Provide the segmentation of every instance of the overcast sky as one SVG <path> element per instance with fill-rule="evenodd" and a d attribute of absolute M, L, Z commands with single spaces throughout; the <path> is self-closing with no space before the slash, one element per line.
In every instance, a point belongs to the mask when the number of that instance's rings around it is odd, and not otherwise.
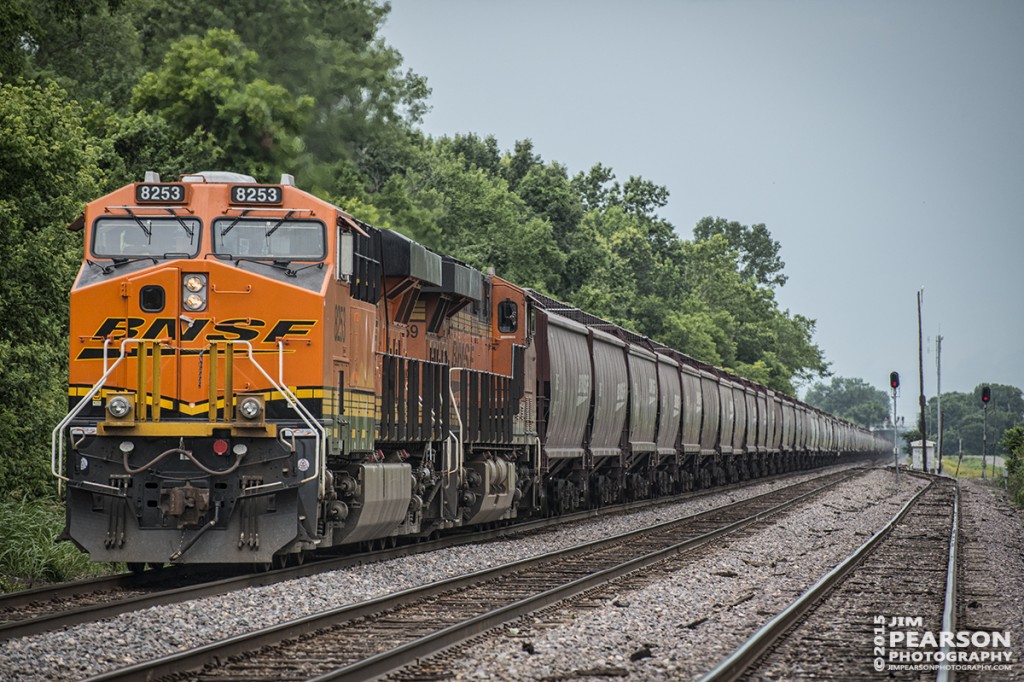
<path fill-rule="evenodd" d="M 747 224 L 764 223 L 781 245 L 789 282 L 776 293 L 782 307 L 817 320 L 816 339 L 837 375 L 862 378 L 884 389 L 891 369 L 902 372 L 905 415 L 916 401 L 918 379 L 916 293 L 923 285 L 926 391 L 932 396 L 936 385 L 935 336 L 942 334 L 942 390 L 969 391 L 982 382 L 1024 385 L 1024 1 L 829 1 L 517 0 L 513 2 L 394 0 L 383 36 L 433 88 L 423 130 L 434 136 L 471 133 L 496 136 L 502 150 L 527 137 L 546 161 L 560 161 L 574 174 L 599 162 L 613 168 L 620 181 L 637 174 L 669 188 L 670 202 L 662 213 L 685 239 L 702 216 L 717 216 Z"/>

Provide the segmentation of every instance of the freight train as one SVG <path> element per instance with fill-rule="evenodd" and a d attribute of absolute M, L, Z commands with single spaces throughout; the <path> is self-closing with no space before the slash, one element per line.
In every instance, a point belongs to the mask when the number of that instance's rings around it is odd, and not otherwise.
<path fill-rule="evenodd" d="M 330 203 L 297 188 L 289 175 L 270 185 L 235 173 L 203 172 L 165 182 L 154 172 L 91 203 L 69 229 L 84 231 L 84 259 L 70 295 L 69 414 L 53 429 L 51 463 L 67 503 L 64 536 L 97 561 L 125 562 L 134 570 L 167 563 L 268 565 L 300 560 L 310 552 L 434 536 L 451 528 L 496 524 L 680 492 L 886 451 L 870 433 L 786 396 L 698 361 L 570 306 L 430 250 L 395 231 L 373 228 Z"/>

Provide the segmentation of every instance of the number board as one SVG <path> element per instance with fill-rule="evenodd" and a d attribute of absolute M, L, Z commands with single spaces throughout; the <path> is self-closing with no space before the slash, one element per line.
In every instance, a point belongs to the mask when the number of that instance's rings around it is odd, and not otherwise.
<path fill-rule="evenodd" d="M 235 185 L 230 187 L 230 202 L 234 204 L 268 204 L 272 205 L 281 204 L 283 200 L 283 193 L 280 186 L 264 185 Z"/>
<path fill-rule="evenodd" d="M 135 198 L 137 203 L 158 203 L 162 204 L 173 203 L 186 203 L 186 194 L 184 184 L 152 183 L 141 183 L 136 185 L 135 190 Z"/>

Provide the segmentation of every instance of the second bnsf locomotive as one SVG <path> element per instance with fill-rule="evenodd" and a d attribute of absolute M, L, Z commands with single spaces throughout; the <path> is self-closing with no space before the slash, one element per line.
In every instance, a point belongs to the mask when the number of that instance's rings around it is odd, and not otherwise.
<path fill-rule="evenodd" d="M 208 171 L 164 183 L 154 174 L 92 202 L 72 228 L 85 231 L 85 255 L 71 294 L 69 414 L 53 431 L 52 468 L 66 490 L 67 525 L 64 535 L 97 561 L 125 561 L 133 568 L 171 563 L 266 564 L 346 545 L 385 544 L 467 526 L 497 523 L 661 495 L 804 467 L 886 449 L 867 432 L 780 394 L 702 363 L 564 304 L 427 249 L 396 232 L 368 226 L 339 208 L 297 188 L 288 175 L 277 184 L 258 184 L 249 176 Z"/>

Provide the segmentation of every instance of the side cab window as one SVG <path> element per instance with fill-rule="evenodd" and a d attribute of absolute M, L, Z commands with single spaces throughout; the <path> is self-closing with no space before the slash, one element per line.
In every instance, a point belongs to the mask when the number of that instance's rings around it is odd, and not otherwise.
<path fill-rule="evenodd" d="M 498 304 L 497 309 L 497 322 L 498 330 L 502 333 L 513 333 L 518 330 L 519 322 L 519 307 L 517 302 L 507 299 Z"/>

